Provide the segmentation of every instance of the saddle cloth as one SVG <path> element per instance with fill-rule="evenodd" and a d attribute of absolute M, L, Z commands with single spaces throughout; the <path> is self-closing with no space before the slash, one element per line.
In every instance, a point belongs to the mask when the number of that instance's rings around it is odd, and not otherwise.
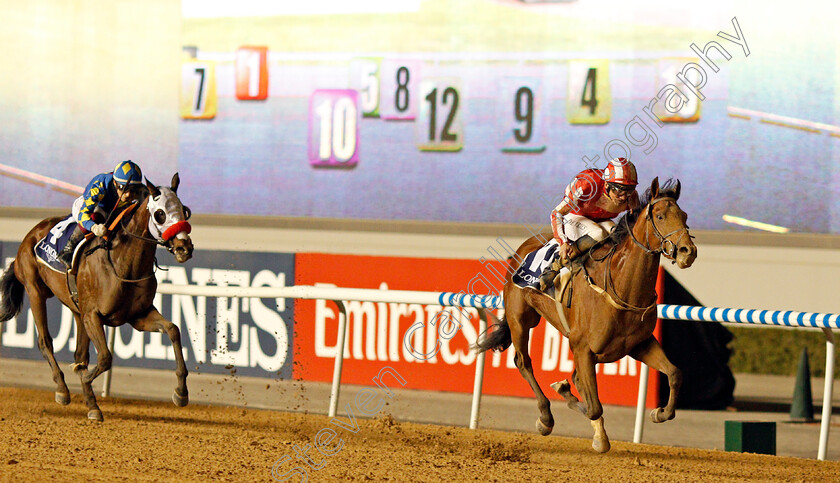
<path fill-rule="evenodd" d="M 64 220 L 56 224 L 45 237 L 36 244 L 34 250 L 37 259 L 55 271 L 62 273 L 66 272 L 65 268 L 62 262 L 58 260 L 58 254 L 66 244 L 76 227 L 77 223 L 72 217 L 72 215 L 68 215 Z M 84 240 L 74 249 L 74 257 L 76 252 L 85 244 Z"/>
<path fill-rule="evenodd" d="M 512 280 L 517 287 L 524 288 L 531 287 L 539 290 L 539 279 L 544 270 L 550 266 L 556 255 L 559 244 L 553 237 L 549 242 L 525 256 L 523 261 L 513 275 Z"/>

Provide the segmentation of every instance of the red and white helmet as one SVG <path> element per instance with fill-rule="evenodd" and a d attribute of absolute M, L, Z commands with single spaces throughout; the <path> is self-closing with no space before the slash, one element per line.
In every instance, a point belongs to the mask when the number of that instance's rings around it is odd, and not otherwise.
<path fill-rule="evenodd" d="M 608 183 L 615 183 L 624 185 L 635 186 L 638 184 L 637 172 L 635 166 L 628 160 L 620 157 L 610 160 L 604 171 L 604 180 Z"/>

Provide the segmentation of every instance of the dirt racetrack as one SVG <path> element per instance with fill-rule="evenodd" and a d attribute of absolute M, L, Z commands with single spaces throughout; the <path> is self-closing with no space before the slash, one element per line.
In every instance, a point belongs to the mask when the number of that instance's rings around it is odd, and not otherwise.
<path fill-rule="evenodd" d="M 0 387 L 0 449 L 0 481 L 272 481 L 272 466 L 287 454 L 291 457 L 276 467 L 276 476 L 306 464 L 295 458 L 295 448 L 314 443 L 315 435 L 324 428 L 334 428 L 337 438 L 324 448 L 334 448 L 335 454 L 326 458 L 313 448 L 307 453 L 319 470 L 307 469 L 311 481 L 529 481 L 569 480 L 576 481 L 840 481 L 840 462 L 655 446 L 616 442 L 609 453 L 599 456 L 589 446 L 589 440 L 526 434 L 396 422 L 389 414 L 368 420 L 339 417 L 345 427 L 338 426 L 325 416 L 200 405 L 177 408 L 170 403 L 103 398 L 100 405 L 106 418 L 103 424 L 86 420 L 86 408 L 77 394 L 66 408 L 55 404 L 52 392 Z M 298 474 L 291 473 L 287 481 L 303 481 Z"/>

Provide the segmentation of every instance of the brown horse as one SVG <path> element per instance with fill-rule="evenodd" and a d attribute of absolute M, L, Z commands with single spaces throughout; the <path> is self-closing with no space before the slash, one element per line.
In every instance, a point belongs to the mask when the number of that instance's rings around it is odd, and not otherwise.
<path fill-rule="evenodd" d="M 598 397 L 595 364 L 614 362 L 628 355 L 667 375 L 671 394 L 666 407 L 653 409 L 650 416 L 655 423 L 674 418 L 676 400 L 681 383 L 681 373 L 666 357 L 659 343 L 652 335 L 656 322 L 656 300 L 655 285 L 661 254 L 683 268 L 690 267 L 698 253 L 685 224 L 687 216 L 677 204 L 680 192 L 679 180 L 673 186 L 669 181 L 661 188 L 655 178 L 642 201 L 642 207 L 623 216 L 610 236 L 578 260 L 582 267 L 571 278 L 571 304 L 560 303 L 537 289 L 516 287 L 509 272 L 504 288 L 505 316 L 481 336 L 475 348 L 480 352 L 490 349 L 501 351 L 513 343 L 517 368 L 535 393 L 541 415 L 535 424 L 542 435 L 551 434 L 554 424 L 549 401 L 535 379 L 528 350 L 529 330 L 538 324 L 541 316 L 568 338 L 575 365 L 572 380 L 583 400 L 579 400 L 572 394 L 567 380 L 550 385 L 566 400 L 570 408 L 578 410 L 590 419 L 594 429 L 593 448 L 602 453 L 609 450 L 610 444 L 603 426 L 603 409 Z M 518 248 L 515 259 L 521 262 L 526 255 L 542 246 L 552 234 L 531 237 Z"/>
<path fill-rule="evenodd" d="M 181 264 L 192 257 L 193 245 L 188 235 L 191 226 L 186 222 L 190 210 L 182 205 L 176 194 L 179 178 L 177 172 L 172 179 L 170 188 L 155 186 L 146 179 L 146 187 L 139 185 L 143 208 L 135 209 L 128 221 L 122 220 L 121 228 L 109 234 L 109 239 L 95 239 L 86 255 L 79 258 L 74 267 L 78 292 L 78 302 L 74 301 L 68 288 L 68 280 L 65 274 L 54 270 L 37 260 L 34 251 L 35 246 L 63 217 L 45 219 L 33 228 L 22 241 L 15 260 L 0 280 L 0 321 L 10 320 L 21 310 L 24 289 L 28 295 L 38 334 L 39 348 L 51 367 L 57 388 L 55 398 L 60 405 L 70 404 L 70 395 L 61 370 L 56 362 L 47 323 L 46 300 L 54 295 L 73 312 L 77 329 L 77 343 L 73 369 L 80 377 L 90 420 L 102 421 L 103 417 L 91 386 L 93 380 L 111 367 L 112 356 L 107 344 L 103 325 L 118 327 L 128 322 L 138 331 L 165 332 L 170 338 L 176 356 L 178 384 L 173 395 L 174 404 L 184 407 L 188 402 L 187 371 L 183 356 L 179 329 L 152 305 L 157 286 L 154 270 L 156 246 L 160 244 L 168 249 Z M 88 370 L 89 346 L 92 339 L 97 352 L 97 365 Z"/>

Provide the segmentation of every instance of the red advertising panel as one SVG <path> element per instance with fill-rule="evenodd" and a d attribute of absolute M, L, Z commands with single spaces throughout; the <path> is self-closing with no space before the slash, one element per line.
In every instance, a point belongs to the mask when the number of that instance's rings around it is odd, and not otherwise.
<path fill-rule="evenodd" d="M 468 348 L 475 341 L 479 331 L 479 317 L 476 309 L 461 309 L 431 305 L 345 301 L 348 319 L 342 383 L 368 385 L 384 366 L 391 366 L 408 381 L 406 388 L 470 393 L 473 388 L 476 354 Z M 504 273 L 505 264 L 470 260 L 384 257 L 300 253 L 296 255 L 295 285 L 320 285 L 357 288 L 498 294 L 502 285 L 497 274 Z M 299 300 L 295 305 L 294 348 L 295 357 L 294 376 L 305 380 L 332 381 L 339 314 L 338 306 L 332 301 Z M 571 377 L 573 358 L 566 339 L 555 329 L 543 321 L 531 334 L 531 354 L 535 375 L 549 398 L 560 399 L 548 384 Z M 617 362 L 598 366 L 599 395 L 602 403 L 634 406 L 636 402 L 641 363 L 627 357 Z M 488 353 L 482 393 L 487 394 L 533 397 L 531 389 L 515 367 L 512 347 L 501 353 Z M 647 405 L 653 407 L 656 401 L 658 378 L 650 377 Z"/>

